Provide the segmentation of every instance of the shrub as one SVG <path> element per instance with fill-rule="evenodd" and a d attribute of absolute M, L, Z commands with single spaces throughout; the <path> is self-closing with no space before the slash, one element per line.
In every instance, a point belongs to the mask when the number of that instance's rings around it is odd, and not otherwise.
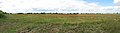
<path fill-rule="evenodd" d="M 0 18 L 4 17 L 4 15 L 0 13 Z"/>
<path fill-rule="evenodd" d="M 0 10 L 0 18 L 1 18 L 5 17 L 3 13 L 5 13 Z"/>

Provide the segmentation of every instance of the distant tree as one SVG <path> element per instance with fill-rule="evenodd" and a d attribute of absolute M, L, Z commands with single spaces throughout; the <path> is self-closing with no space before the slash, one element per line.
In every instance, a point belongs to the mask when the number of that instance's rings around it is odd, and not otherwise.
<path fill-rule="evenodd" d="M 79 13 L 82 14 L 84 13 Z"/>
<path fill-rule="evenodd" d="M 25 14 L 23 13 L 16 13 L 19 14 Z"/>
<path fill-rule="evenodd" d="M 120 14 L 118 12 L 115 14 Z"/>
<path fill-rule="evenodd" d="M 98 14 L 103 14 L 101 13 L 95 13 Z"/>
<path fill-rule="evenodd" d="M 13 13 L 9 13 L 7 14 L 11 14 Z"/>
<path fill-rule="evenodd" d="M 51 13 L 45 13 L 48 14 L 53 14 Z"/>
<path fill-rule="evenodd" d="M 72 13 L 75 14 L 80 14 L 78 13 Z"/>
<path fill-rule="evenodd" d="M 57 11 L 56 13 L 52 13 L 54 14 L 58 14 Z"/>
<path fill-rule="evenodd" d="M 38 13 L 32 13 L 35 14 L 40 14 Z"/>
<path fill-rule="evenodd" d="M 41 12 L 41 14 L 47 14 L 45 12 Z"/>
<path fill-rule="evenodd" d="M 29 14 L 33 14 L 31 13 L 26 13 Z"/>
<path fill-rule="evenodd" d="M 78 14 L 80 13 L 75 13 Z"/>

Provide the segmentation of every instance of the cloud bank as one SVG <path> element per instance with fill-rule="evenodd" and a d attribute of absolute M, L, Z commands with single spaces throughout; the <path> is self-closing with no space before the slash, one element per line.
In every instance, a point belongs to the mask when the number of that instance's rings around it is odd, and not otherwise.
<path fill-rule="evenodd" d="M 120 12 L 120 0 L 114 0 L 114 5 L 115 3 L 114 10 L 115 11 L 116 11 Z"/>
<path fill-rule="evenodd" d="M 99 2 L 97 2 L 89 3 L 83 0 L 0 0 L 0 9 L 6 12 L 11 13 L 25 13 L 34 12 L 32 13 L 36 12 L 40 12 L 38 13 L 43 12 L 52 12 L 50 13 L 54 12 L 67 13 L 77 12 L 78 13 L 110 13 L 119 12 L 114 10 L 118 10 L 118 8 L 116 9 L 114 9 L 114 6 L 105 6 L 107 7 L 103 6 L 101 6 L 100 7 Z M 114 2 L 116 4 L 119 2 L 116 2 L 118 1 Z"/>

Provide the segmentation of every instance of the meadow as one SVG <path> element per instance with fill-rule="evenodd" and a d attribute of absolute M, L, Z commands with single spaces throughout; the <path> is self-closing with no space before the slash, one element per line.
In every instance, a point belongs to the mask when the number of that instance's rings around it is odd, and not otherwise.
<path fill-rule="evenodd" d="M 64 14 L 5 14 L 6 17 L 2 18 L 0 18 L 0 33 L 120 33 L 120 15 L 118 14 L 78 14 L 74 15 Z"/>

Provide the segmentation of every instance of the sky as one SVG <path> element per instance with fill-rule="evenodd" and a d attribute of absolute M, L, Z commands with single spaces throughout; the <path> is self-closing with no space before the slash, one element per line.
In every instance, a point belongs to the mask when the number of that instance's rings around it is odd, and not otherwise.
<path fill-rule="evenodd" d="M 62 13 L 113 13 L 120 12 L 120 3 L 119 5 L 120 1 L 120 0 L 0 0 L 0 10 L 3 10 L 4 12 L 11 13 L 39 13 L 43 12 L 50 13 L 55 13 L 53 12 L 57 13 L 55 12 Z"/>
<path fill-rule="evenodd" d="M 114 4 L 113 5 L 113 0 L 84 0 L 88 2 L 88 3 L 92 3 L 93 1 L 93 3 L 98 2 L 100 4 L 98 5 L 105 6 L 113 6 Z"/>

